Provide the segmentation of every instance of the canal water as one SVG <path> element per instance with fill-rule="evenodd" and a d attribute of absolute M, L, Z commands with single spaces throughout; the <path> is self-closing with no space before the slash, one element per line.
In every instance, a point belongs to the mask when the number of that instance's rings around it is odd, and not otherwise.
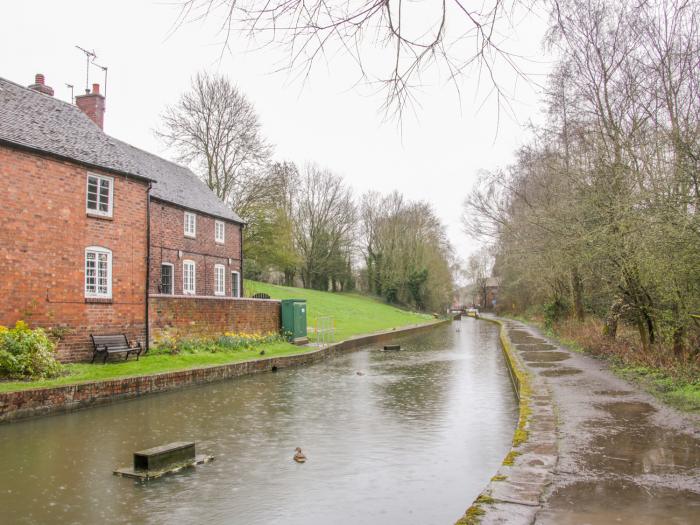
<path fill-rule="evenodd" d="M 486 484 L 508 451 L 517 417 L 517 408 L 499 344 L 497 326 L 466 318 L 423 334 L 398 339 L 404 350 L 384 353 L 376 344 L 308 367 L 281 370 L 51 417 L 0 425 L 0 523 L 21 523 L 286 524 L 427 524 L 454 523 Z M 132 452 L 171 441 L 196 440 L 198 451 L 216 455 L 215 462 L 145 484 L 111 475 L 114 468 L 131 464 Z M 299 445 L 309 460 L 297 465 L 291 458 Z"/>

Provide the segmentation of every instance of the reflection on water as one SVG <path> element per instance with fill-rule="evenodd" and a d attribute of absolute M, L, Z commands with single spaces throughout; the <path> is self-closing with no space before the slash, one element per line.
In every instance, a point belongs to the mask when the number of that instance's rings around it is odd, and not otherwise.
<path fill-rule="evenodd" d="M 189 523 L 292 524 L 453 523 L 488 481 L 508 449 L 518 412 L 498 343 L 497 327 L 468 318 L 422 335 L 402 338 L 402 352 L 381 352 L 374 346 L 311 366 L 262 374 L 69 414 L 0 426 L 0 507 L 2 523 Z M 113 468 L 130 464 L 132 451 L 179 440 L 197 440 L 199 451 L 216 455 L 214 463 L 143 485 L 111 475 Z M 303 465 L 291 461 L 295 446 L 301 446 L 309 460 Z"/>

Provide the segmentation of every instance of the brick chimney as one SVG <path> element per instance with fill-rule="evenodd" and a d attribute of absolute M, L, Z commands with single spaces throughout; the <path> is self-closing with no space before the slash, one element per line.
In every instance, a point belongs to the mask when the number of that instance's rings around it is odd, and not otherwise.
<path fill-rule="evenodd" d="M 100 86 L 96 82 L 92 86 L 92 92 L 86 89 L 86 94 L 77 96 L 75 98 L 76 105 L 96 124 L 103 130 L 105 107 L 105 97 L 99 93 Z"/>
<path fill-rule="evenodd" d="M 45 78 L 43 74 L 39 73 L 35 75 L 35 83 L 27 87 L 30 89 L 32 89 L 48 95 L 53 97 L 54 91 L 52 87 L 45 85 Z"/>

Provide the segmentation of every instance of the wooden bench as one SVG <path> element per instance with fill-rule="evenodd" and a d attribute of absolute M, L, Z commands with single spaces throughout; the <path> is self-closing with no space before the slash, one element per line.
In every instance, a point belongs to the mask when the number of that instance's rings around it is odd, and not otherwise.
<path fill-rule="evenodd" d="M 125 334 L 103 335 L 94 335 L 90 335 L 93 345 L 93 357 L 91 362 L 94 362 L 98 354 L 104 354 L 103 364 L 106 363 L 108 356 L 114 354 L 125 353 L 125 361 L 132 353 L 136 353 L 137 361 L 143 349 L 142 343 L 138 342 L 135 344 L 130 344 Z"/>

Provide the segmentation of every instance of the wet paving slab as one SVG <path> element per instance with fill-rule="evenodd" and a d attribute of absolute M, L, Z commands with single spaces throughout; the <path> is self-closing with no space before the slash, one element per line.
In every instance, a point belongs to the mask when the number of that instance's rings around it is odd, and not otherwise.
<path fill-rule="evenodd" d="M 523 351 L 540 351 L 555 350 L 559 347 L 548 343 L 544 343 L 538 342 L 540 343 L 523 343 L 515 345 L 518 350 Z"/>
<path fill-rule="evenodd" d="M 551 377 L 560 377 L 565 376 L 576 375 L 582 373 L 581 369 L 566 367 L 561 367 L 553 369 L 539 372 L 540 376 Z"/>
<path fill-rule="evenodd" d="M 535 330 L 519 323 L 509 322 L 507 326 L 509 335 L 527 370 L 545 384 L 551 396 L 532 396 L 532 407 L 541 409 L 551 408 L 557 417 L 541 419 L 541 428 L 556 427 L 555 444 L 540 443 L 538 452 L 553 452 L 557 460 L 554 464 L 526 458 L 531 452 L 525 452 L 518 459 L 550 475 L 548 488 L 535 503 L 527 484 L 522 486 L 522 504 L 526 501 L 536 510 L 532 513 L 515 506 L 517 497 L 513 494 L 488 521 L 492 523 L 522 523 L 529 516 L 529 523 L 548 524 L 590 524 L 625 523 L 645 525 L 658 524 L 700 524 L 700 432 L 697 418 L 679 413 L 661 404 L 648 394 L 612 374 L 601 361 L 569 351 L 548 340 Z M 519 484 L 513 483 L 509 490 L 517 490 Z M 517 483 L 527 483 L 527 479 L 519 479 Z"/>
<path fill-rule="evenodd" d="M 556 351 L 525 351 L 520 353 L 526 362 L 547 362 L 562 361 L 566 360 L 570 358 L 570 354 L 566 352 Z"/>

